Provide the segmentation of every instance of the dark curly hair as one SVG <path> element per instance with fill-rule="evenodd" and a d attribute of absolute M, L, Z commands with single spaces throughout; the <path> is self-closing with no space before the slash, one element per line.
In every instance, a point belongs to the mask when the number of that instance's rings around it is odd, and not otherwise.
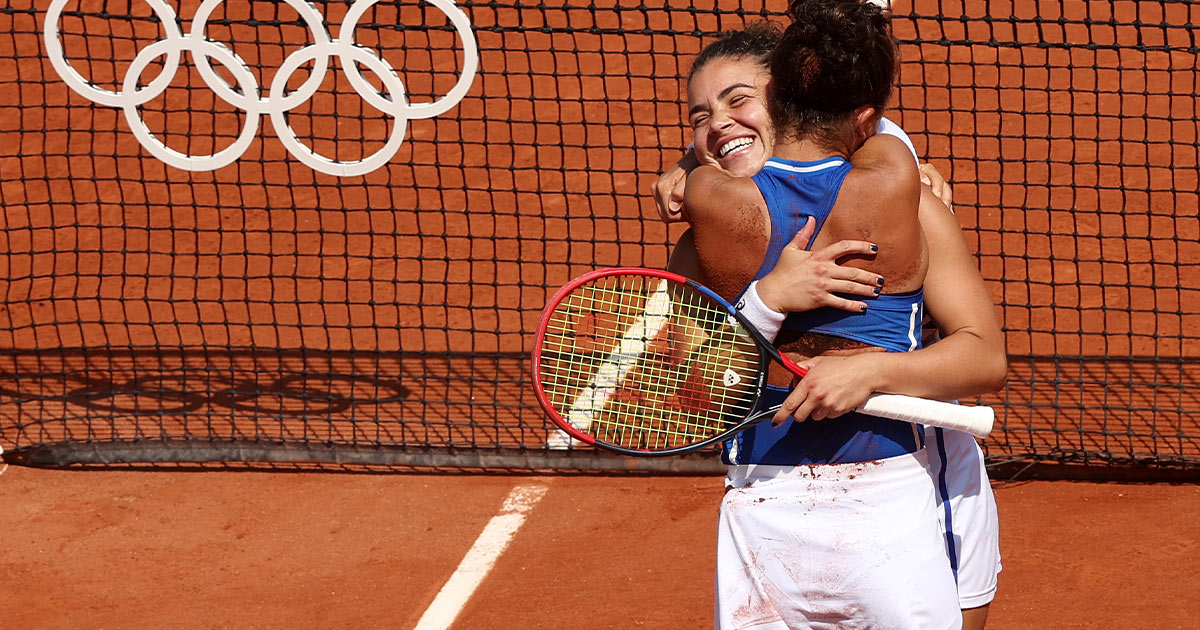
<path fill-rule="evenodd" d="M 809 135 L 827 139 L 834 137 L 857 108 L 870 105 L 882 112 L 891 95 L 899 60 L 896 41 L 892 32 L 890 12 L 873 3 L 861 0 L 792 0 L 787 11 L 793 22 L 786 29 L 769 62 L 772 82 L 768 97 L 768 106 L 778 131 L 794 137 Z"/>
<path fill-rule="evenodd" d="M 781 30 L 769 21 L 753 22 L 740 30 L 725 32 L 716 40 L 704 47 L 694 60 L 688 75 L 689 82 L 699 70 L 714 60 L 728 58 L 750 58 L 759 62 L 766 68 L 781 39 Z"/>

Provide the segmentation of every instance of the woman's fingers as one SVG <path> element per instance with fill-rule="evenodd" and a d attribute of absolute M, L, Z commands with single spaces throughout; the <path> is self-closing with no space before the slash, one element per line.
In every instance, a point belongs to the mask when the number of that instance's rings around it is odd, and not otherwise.
<path fill-rule="evenodd" d="M 829 282 L 823 288 L 830 293 L 829 299 L 824 305 L 846 310 L 865 310 L 865 303 L 842 299 L 837 294 L 861 295 L 868 297 L 880 294 L 884 285 L 884 278 L 874 273 L 858 268 L 839 265 L 836 261 L 853 254 L 872 255 L 878 251 L 875 245 L 865 241 L 843 240 L 828 246 L 813 256 L 813 265 L 820 265 L 818 273 L 828 273 Z"/>
<path fill-rule="evenodd" d="M 852 357 L 838 357 L 824 356 L 814 357 L 799 364 L 806 372 L 808 376 L 793 381 L 792 390 L 771 420 L 775 426 L 781 425 L 790 417 L 798 422 L 807 420 L 818 421 L 839 417 L 853 410 L 865 400 L 871 391 L 869 376 L 871 363 L 869 357 L 864 364 L 864 354 Z"/>
<path fill-rule="evenodd" d="M 661 175 L 652 185 L 652 193 L 660 218 L 665 222 L 670 223 L 682 220 L 682 210 L 683 192 L 686 181 L 687 172 L 681 166 L 676 165 Z"/>
<path fill-rule="evenodd" d="M 816 231 L 816 222 L 815 217 L 809 216 L 805 223 L 792 239 L 788 247 L 800 250 L 808 250 L 808 245 Z"/>
<path fill-rule="evenodd" d="M 798 387 L 794 384 L 793 388 L 774 416 L 772 417 L 771 424 L 776 427 L 781 426 L 789 417 L 793 417 L 798 421 L 804 420 L 807 416 L 808 411 L 803 409 L 806 398 L 806 391 L 802 388 Z M 805 415 L 798 415 L 801 413 Z"/>
<path fill-rule="evenodd" d="M 938 170 L 931 163 L 922 163 L 919 168 L 920 172 L 921 181 L 930 187 L 936 196 L 949 208 L 953 208 L 953 199 L 952 188 Z"/>
<path fill-rule="evenodd" d="M 871 256 L 877 252 L 877 246 L 867 241 L 845 240 L 834 243 L 814 253 L 804 249 L 815 228 L 815 220 L 810 217 L 791 243 L 782 251 L 774 269 L 759 281 L 758 292 L 765 305 L 780 312 L 803 311 L 821 307 L 829 307 L 854 312 L 861 312 L 867 309 L 867 303 L 850 299 L 846 296 L 859 296 L 870 297 L 881 293 L 884 281 L 882 277 L 862 269 L 842 265 L 837 262 L 849 256 Z"/>
<path fill-rule="evenodd" d="M 777 427 L 782 425 L 790 416 L 797 422 L 809 420 L 822 420 L 831 416 L 829 410 L 821 407 L 819 399 L 801 382 L 794 387 L 771 420 L 772 425 Z"/>
<path fill-rule="evenodd" d="M 884 279 L 871 273 L 856 269 L 841 267 L 837 273 L 849 277 L 838 277 L 832 280 L 830 290 L 839 293 L 859 295 L 869 297 L 881 294 L 884 284 Z"/>

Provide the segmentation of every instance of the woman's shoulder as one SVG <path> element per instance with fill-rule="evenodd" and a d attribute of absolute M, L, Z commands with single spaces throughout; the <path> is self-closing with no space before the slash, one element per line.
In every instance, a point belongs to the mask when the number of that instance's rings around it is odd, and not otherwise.
<path fill-rule="evenodd" d="M 920 175 L 917 163 L 913 158 L 913 154 L 902 139 L 894 135 L 877 133 L 869 138 L 849 157 L 853 168 L 850 178 L 867 181 L 872 186 L 878 188 L 880 193 L 896 192 L 912 195 L 914 199 L 919 198 L 920 182 Z"/>

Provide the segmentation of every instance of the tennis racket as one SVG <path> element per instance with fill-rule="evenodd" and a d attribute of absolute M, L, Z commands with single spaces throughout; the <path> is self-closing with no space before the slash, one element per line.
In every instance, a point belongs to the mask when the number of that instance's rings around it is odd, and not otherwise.
<path fill-rule="evenodd" d="M 768 368 L 774 360 L 801 378 L 807 371 L 778 352 L 734 307 L 711 290 L 683 276 L 660 270 L 633 268 L 612 268 L 593 271 L 573 280 L 556 293 L 543 312 L 532 353 L 532 374 L 538 401 L 556 425 L 576 440 L 629 455 L 674 455 L 707 448 L 775 414 L 779 407 L 762 408 Z M 859 408 L 859 412 L 904 421 L 966 431 L 978 437 L 987 437 L 995 415 L 990 407 L 961 405 L 893 394 L 875 394 Z"/>

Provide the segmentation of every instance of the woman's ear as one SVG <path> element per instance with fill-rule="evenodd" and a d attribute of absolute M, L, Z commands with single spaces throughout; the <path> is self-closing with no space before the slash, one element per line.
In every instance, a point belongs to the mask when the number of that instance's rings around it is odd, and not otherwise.
<path fill-rule="evenodd" d="M 881 112 L 874 107 L 869 105 L 865 105 L 855 110 L 854 117 L 854 122 L 857 142 L 860 144 L 875 134 L 877 129 Z"/>

